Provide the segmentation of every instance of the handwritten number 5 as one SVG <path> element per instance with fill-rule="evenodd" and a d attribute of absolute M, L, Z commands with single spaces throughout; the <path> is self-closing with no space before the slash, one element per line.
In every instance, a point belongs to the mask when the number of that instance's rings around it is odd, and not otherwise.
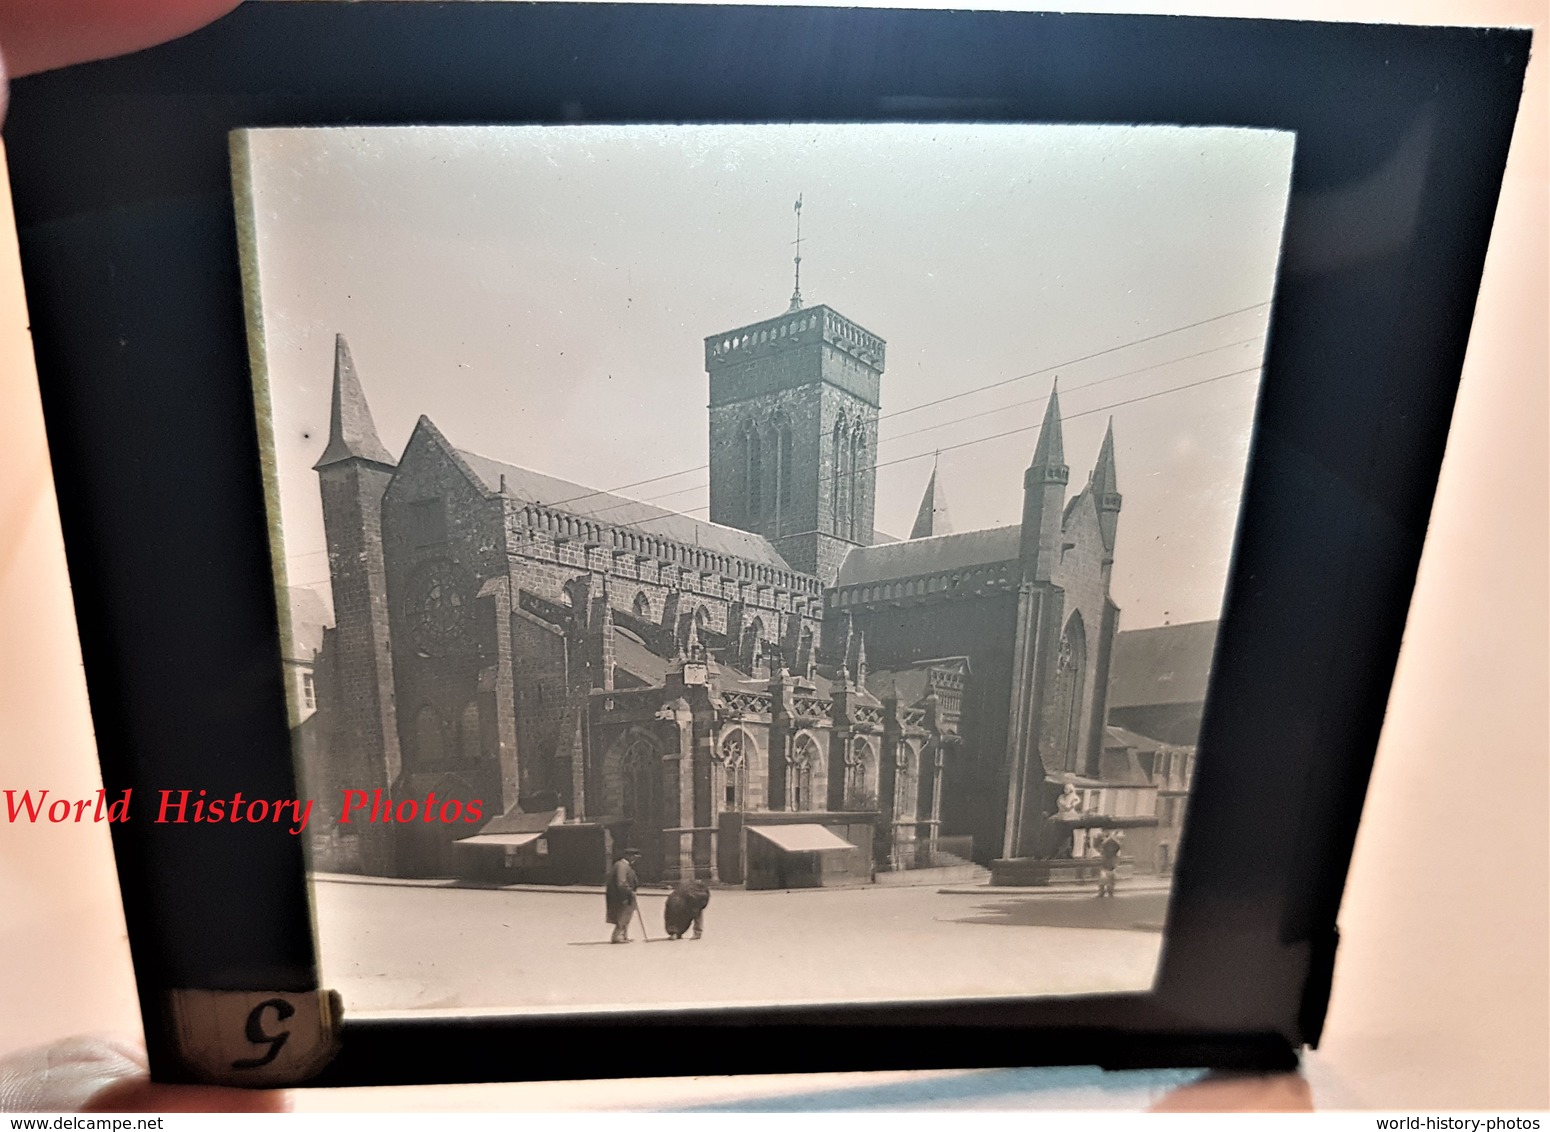
<path fill-rule="evenodd" d="M 274 1061 L 290 1036 L 289 1032 L 282 1029 L 277 1035 L 266 1032 L 263 1023 L 264 1010 L 273 1008 L 277 1022 L 283 1022 L 295 1013 L 295 1008 L 284 999 L 274 998 L 260 1003 L 254 1007 L 247 1017 L 245 1031 L 247 1040 L 254 1045 L 269 1044 L 269 1048 L 263 1057 L 240 1059 L 232 1063 L 234 1069 L 251 1069 L 264 1066 Z"/>

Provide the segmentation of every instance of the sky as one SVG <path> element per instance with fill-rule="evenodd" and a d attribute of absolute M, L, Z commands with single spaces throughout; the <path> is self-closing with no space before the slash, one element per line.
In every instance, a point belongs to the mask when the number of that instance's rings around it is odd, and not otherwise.
<path fill-rule="evenodd" d="M 1112 586 L 1123 630 L 1214 618 L 1221 608 L 1249 443 L 1292 164 L 1292 134 L 1242 129 L 941 124 L 438 128 L 262 129 L 247 133 L 254 241 L 243 249 L 262 322 L 288 583 L 329 589 L 315 463 L 327 440 L 334 334 L 345 333 L 384 444 L 397 455 L 423 413 L 459 448 L 597 487 L 706 517 L 707 429 L 703 339 L 786 311 L 793 289 L 794 200 L 802 198 L 802 297 L 828 305 L 887 340 L 877 477 L 877 529 L 907 536 L 934 463 L 955 531 L 1017 523 L 1026 468 L 1057 375 L 1072 493 L 1084 485 L 1111 416 L 1122 499 Z"/>

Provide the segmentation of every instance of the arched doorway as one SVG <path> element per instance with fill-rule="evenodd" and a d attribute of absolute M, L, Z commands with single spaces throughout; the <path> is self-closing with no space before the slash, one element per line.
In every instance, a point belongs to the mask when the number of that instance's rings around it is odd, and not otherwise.
<path fill-rule="evenodd" d="M 630 845 L 642 851 L 636 869 L 643 879 L 657 880 L 662 875 L 663 855 L 661 788 L 662 748 L 651 735 L 632 730 L 617 742 L 605 764 L 605 807 L 624 821 L 616 831 L 616 850 Z"/>

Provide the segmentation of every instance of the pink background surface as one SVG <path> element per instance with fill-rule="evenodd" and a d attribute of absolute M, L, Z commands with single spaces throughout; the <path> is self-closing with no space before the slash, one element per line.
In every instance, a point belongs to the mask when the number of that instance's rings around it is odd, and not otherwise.
<path fill-rule="evenodd" d="M 1550 330 L 1546 73 L 1541 42 L 1525 92 L 1425 554 L 1340 920 L 1344 936 L 1323 1048 L 1309 1056 L 1306 1071 L 1321 1108 L 1550 1108 L 1550 655 L 1550 553 Z M 0 190 L 0 685 L 0 785 L 84 796 L 100 785 L 27 334 L 7 193 Z M 108 836 L 103 826 L 0 824 L 0 1053 L 91 1029 L 138 1033 L 139 1022 Z M 694 1104 L 856 1086 L 922 1085 L 954 1076 L 886 1074 L 866 1077 L 511 1085 L 305 1093 L 298 1108 L 552 1109 Z M 1150 10 L 1382 21 L 1550 26 L 1545 4 L 1529 2 L 1194 3 Z M 1024 1093 L 997 1091 L 996 1107 L 1090 1105 L 1094 1094 L 1029 1077 Z M 1146 1087 L 1113 1081 L 1109 1102 L 1144 1104 Z"/>

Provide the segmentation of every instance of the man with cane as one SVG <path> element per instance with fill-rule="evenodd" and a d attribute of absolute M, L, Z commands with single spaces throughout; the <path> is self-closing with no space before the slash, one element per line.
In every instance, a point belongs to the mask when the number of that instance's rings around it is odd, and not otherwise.
<path fill-rule="evenodd" d="M 638 913 L 636 894 L 638 879 L 633 864 L 641 855 L 639 850 L 632 847 L 625 850 L 611 868 L 605 888 L 605 921 L 614 925 L 610 943 L 629 943 L 629 926 Z M 644 933 L 644 919 L 641 926 Z"/>

